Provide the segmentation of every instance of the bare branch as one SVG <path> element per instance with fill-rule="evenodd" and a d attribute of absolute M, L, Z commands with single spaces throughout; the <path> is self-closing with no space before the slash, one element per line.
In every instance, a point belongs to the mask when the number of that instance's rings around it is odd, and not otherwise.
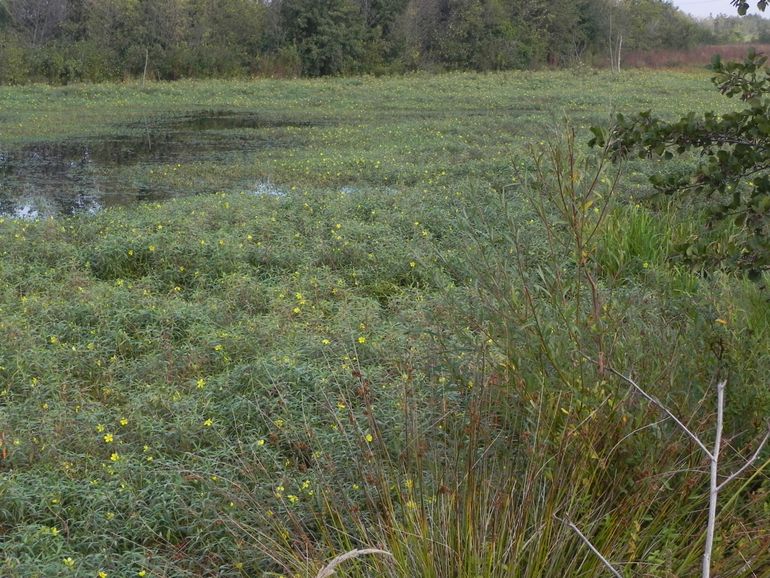
<path fill-rule="evenodd" d="M 688 435 L 709 458 L 710 460 L 714 459 L 712 454 L 699 438 L 682 422 L 661 402 L 656 398 L 648 393 L 637 384 L 634 380 L 619 372 L 610 366 L 609 371 L 622 379 L 633 387 L 646 399 L 655 405 L 660 409 L 674 421 L 686 435 Z M 598 362 L 591 360 L 594 364 Z"/>
<path fill-rule="evenodd" d="M 555 515 L 554 518 L 566 525 L 574 531 L 589 548 L 600 560 L 613 575 L 617 578 L 624 578 L 598 550 L 573 522 L 567 519 L 562 519 Z"/>
<path fill-rule="evenodd" d="M 719 488 L 717 483 L 718 479 L 718 463 L 721 447 L 723 426 L 724 408 L 724 394 L 726 383 L 724 380 L 717 383 L 717 421 L 716 425 L 714 447 L 710 464 L 709 501 L 708 519 L 707 523 L 705 544 L 702 565 L 702 578 L 710 578 L 711 574 L 711 560 L 716 522 Z"/>
<path fill-rule="evenodd" d="M 749 467 L 755 462 L 770 437 L 770 429 L 764 436 L 754 453 L 739 469 L 728 477 L 718 485 L 717 489 L 720 490 L 725 486 L 738 477 Z"/>

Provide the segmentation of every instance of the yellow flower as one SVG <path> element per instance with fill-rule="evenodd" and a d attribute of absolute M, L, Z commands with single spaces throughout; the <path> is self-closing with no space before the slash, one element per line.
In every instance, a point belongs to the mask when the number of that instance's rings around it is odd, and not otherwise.
<path fill-rule="evenodd" d="M 120 425 L 124 427 L 128 425 L 128 419 L 124 417 L 122 417 L 119 421 Z"/>
<path fill-rule="evenodd" d="M 145 570 L 140 570 L 137 574 L 137 576 L 141 578 L 145 577 L 147 573 L 146 572 Z"/>
<path fill-rule="evenodd" d="M 102 424 L 97 424 L 96 429 L 97 432 L 100 433 L 104 432 L 105 428 L 106 427 Z"/>
<path fill-rule="evenodd" d="M 65 566 L 69 568 L 73 568 L 75 564 L 75 560 L 74 559 L 70 557 L 65 557 L 62 561 Z"/>
<path fill-rule="evenodd" d="M 116 462 L 120 460 L 120 456 L 117 452 L 113 452 L 110 457 L 110 460 L 114 462 Z"/>
<path fill-rule="evenodd" d="M 257 445 L 260 446 L 260 447 L 265 445 L 265 441 L 264 439 L 260 439 L 257 441 Z"/>
<path fill-rule="evenodd" d="M 153 245 L 149 245 L 148 249 L 150 252 L 154 252 L 156 249 L 157 248 Z"/>
<path fill-rule="evenodd" d="M 103 438 L 105 443 L 112 443 L 114 440 L 113 435 L 112 433 L 108 433 L 103 436 Z"/>
<path fill-rule="evenodd" d="M 205 386 L 206 382 L 204 378 L 199 378 L 196 382 L 196 388 L 201 389 L 203 389 Z"/>
<path fill-rule="evenodd" d="M 57 344 L 58 344 L 59 340 L 57 336 L 50 336 L 49 338 L 49 342 L 54 345 Z"/>
<path fill-rule="evenodd" d="M 327 338 L 325 338 L 320 342 L 324 345 L 328 345 L 332 342 Z"/>
<path fill-rule="evenodd" d="M 99 578 L 107 578 L 108 576 L 109 575 L 105 572 L 100 570 L 97 575 L 98 577 Z"/>
<path fill-rule="evenodd" d="M 365 436 L 365 440 L 367 443 L 371 443 L 373 440 L 374 439 L 371 433 L 367 433 Z"/>
<path fill-rule="evenodd" d="M 366 342 L 366 337 L 362 336 L 359 336 L 357 340 L 359 344 L 365 344 Z"/>
<path fill-rule="evenodd" d="M 210 427 L 213 425 L 213 421 L 210 417 L 203 422 L 204 427 Z"/>
<path fill-rule="evenodd" d="M 214 348 L 214 350 L 218 352 L 223 350 L 223 345 L 219 344 L 217 344 Z"/>

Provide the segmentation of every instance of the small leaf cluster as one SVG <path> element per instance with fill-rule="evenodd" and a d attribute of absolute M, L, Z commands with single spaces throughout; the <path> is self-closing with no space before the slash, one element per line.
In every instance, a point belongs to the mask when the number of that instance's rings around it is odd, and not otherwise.
<path fill-rule="evenodd" d="M 737 8 L 737 11 L 740 16 L 745 16 L 750 6 L 749 2 L 742 0 L 731 0 L 731 4 Z M 760 11 L 764 11 L 767 6 L 767 0 L 759 0 L 757 3 L 757 7 Z"/>
<path fill-rule="evenodd" d="M 765 66 L 768 57 L 750 50 L 744 62 L 723 63 L 717 55 L 712 62 L 713 82 L 722 94 L 731 98 L 736 96 L 748 106 L 740 110 L 723 114 L 708 112 L 701 115 L 690 112 L 678 120 L 671 122 L 661 119 L 648 110 L 629 116 L 617 115 L 615 125 L 609 134 L 597 127 L 592 128 L 591 146 L 607 146 L 614 161 L 634 156 L 667 160 L 693 152 L 699 155 L 697 166 L 691 170 L 670 174 L 653 174 L 649 180 L 657 191 L 670 194 L 688 191 L 706 196 L 713 221 L 733 219 L 737 225 L 745 228 L 745 238 L 734 260 L 734 265 L 749 272 L 751 277 L 758 277 L 761 271 L 770 268 L 770 241 L 767 234 L 770 229 L 770 70 Z"/>

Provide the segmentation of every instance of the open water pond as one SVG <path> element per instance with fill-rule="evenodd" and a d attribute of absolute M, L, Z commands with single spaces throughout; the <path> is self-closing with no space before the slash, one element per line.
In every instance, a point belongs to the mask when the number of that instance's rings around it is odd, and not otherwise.
<path fill-rule="evenodd" d="M 263 117 L 255 114 L 224 111 L 204 111 L 168 117 L 154 118 L 114 127 L 114 133 L 99 137 L 77 138 L 60 141 L 33 142 L 13 147 L 0 144 L 0 215 L 27 218 L 95 212 L 105 207 L 207 192 L 206 186 L 197 182 L 194 178 L 176 184 L 168 179 L 156 179 L 152 176 L 198 163 L 254 162 L 255 153 L 270 148 L 301 146 L 301 130 L 312 127 L 313 123 Z"/>

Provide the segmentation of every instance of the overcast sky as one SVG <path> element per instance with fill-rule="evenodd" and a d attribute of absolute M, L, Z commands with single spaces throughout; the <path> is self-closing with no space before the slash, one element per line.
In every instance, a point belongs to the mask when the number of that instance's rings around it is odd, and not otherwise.
<path fill-rule="evenodd" d="M 736 9 L 731 5 L 730 0 L 672 0 L 674 5 L 678 7 L 683 11 L 699 18 L 707 17 L 711 14 L 715 15 L 720 14 L 737 15 Z M 748 0 L 752 7 L 749 13 L 755 14 L 760 13 L 754 8 L 756 1 L 752 0 Z M 766 11 L 765 16 L 770 15 Z"/>

